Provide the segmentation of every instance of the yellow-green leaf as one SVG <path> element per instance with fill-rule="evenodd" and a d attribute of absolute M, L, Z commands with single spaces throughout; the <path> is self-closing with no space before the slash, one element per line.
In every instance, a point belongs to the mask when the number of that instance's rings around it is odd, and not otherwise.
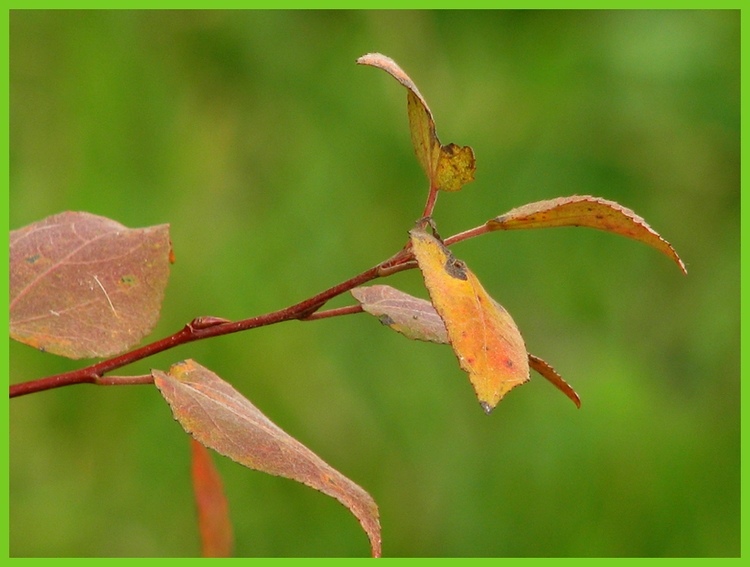
<path fill-rule="evenodd" d="M 488 221 L 486 225 L 489 230 L 504 230 L 569 226 L 583 226 L 615 233 L 644 243 L 655 248 L 670 257 L 686 275 L 686 267 L 672 246 L 647 224 L 645 220 L 629 209 L 622 206 L 615 202 L 591 196 L 577 196 L 563 197 L 526 204 Z"/>
<path fill-rule="evenodd" d="M 482 407 L 488 414 L 507 392 L 529 379 L 529 363 L 524 341 L 513 320 L 506 310 L 490 297 L 474 274 L 437 239 L 421 228 L 410 231 L 412 247 L 433 304 L 446 326 L 450 343 L 463 370 L 467 372 Z"/>
<path fill-rule="evenodd" d="M 359 58 L 356 63 L 377 67 L 387 72 L 407 88 L 407 110 L 409 119 L 411 139 L 417 159 L 428 177 L 431 187 L 447 191 L 458 191 L 467 183 L 473 180 L 476 167 L 473 151 L 469 146 L 460 147 L 454 144 L 442 145 L 437 135 L 433 115 L 426 101 L 412 80 L 393 59 L 379 53 L 370 53 Z"/>
<path fill-rule="evenodd" d="M 454 144 L 449 144 L 445 146 L 441 146 L 435 175 L 437 187 L 442 190 L 451 192 L 460 190 L 466 184 L 474 180 L 474 175 L 476 167 L 475 159 L 472 148 L 468 146 L 461 147 Z"/>

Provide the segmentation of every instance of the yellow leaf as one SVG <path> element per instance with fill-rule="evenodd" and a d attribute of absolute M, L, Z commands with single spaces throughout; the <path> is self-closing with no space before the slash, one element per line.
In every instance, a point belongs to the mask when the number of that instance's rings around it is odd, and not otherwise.
<path fill-rule="evenodd" d="M 359 58 L 356 63 L 377 67 L 387 72 L 407 88 L 407 108 L 412 142 L 417 159 L 428 177 L 431 187 L 447 191 L 458 191 L 467 183 L 474 179 L 475 163 L 473 151 L 469 146 L 460 147 L 454 144 L 442 145 L 438 138 L 432 113 L 426 101 L 412 80 L 393 59 L 379 53 L 370 53 Z"/>
<path fill-rule="evenodd" d="M 529 361 L 524 341 L 509 313 L 490 297 L 474 274 L 437 239 L 422 229 L 413 229 L 410 233 L 413 250 L 433 304 L 446 326 L 449 340 L 463 370 L 467 372 L 480 403 L 488 414 L 509 390 L 529 380 Z"/>
<path fill-rule="evenodd" d="M 460 147 L 452 143 L 445 146 L 441 146 L 435 174 L 436 182 L 437 187 L 444 191 L 458 191 L 466 184 L 474 180 L 474 175 L 476 167 L 474 154 L 472 148 L 468 146 Z"/>
<path fill-rule="evenodd" d="M 407 108 L 410 126 L 411 137 L 416 156 L 431 183 L 435 177 L 441 151 L 441 146 L 436 134 L 434 122 L 430 111 L 423 99 L 411 91 L 407 95 Z"/>

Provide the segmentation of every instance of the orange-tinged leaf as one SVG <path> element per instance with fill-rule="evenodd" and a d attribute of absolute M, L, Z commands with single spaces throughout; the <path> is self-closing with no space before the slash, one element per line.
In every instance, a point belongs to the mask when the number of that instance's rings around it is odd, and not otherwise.
<path fill-rule="evenodd" d="M 488 221 L 486 225 L 491 230 L 502 230 L 572 226 L 583 226 L 611 232 L 640 241 L 655 248 L 670 257 L 679 267 L 683 273 L 687 274 L 686 267 L 672 246 L 647 224 L 645 220 L 629 209 L 622 206 L 615 202 L 591 196 L 583 195 L 557 198 L 526 204 Z"/>
<path fill-rule="evenodd" d="M 231 557 L 233 541 L 233 532 L 228 510 L 228 506 L 220 476 L 206 447 L 191 437 L 191 444 L 192 464 L 191 469 L 198 516 L 198 521 L 202 544 L 202 557 Z"/>
<path fill-rule="evenodd" d="M 202 444 L 249 468 L 301 482 L 336 499 L 349 509 L 361 524 L 370 541 L 372 556 L 381 556 L 381 535 L 377 505 L 366 491 L 331 467 L 306 447 L 279 428 L 228 383 L 194 361 L 186 360 L 172 366 L 168 373 L 152 369 L 155 384 L 172 409 L 173 415 L 183 428 Z"/>
<path fill-rule="evenodd" d="M 422 229 L 413 229 L 410 233 L 412 247 L 433 304 L 445 324 L 450 342 L 462 369 L 467 372 L 480 403 L 488 414 L 509 390 L 529 380 L 529 366 L 527 353 L 523 339 L 509 313 L 488 295 L 475 275 L 437 239 Z"/>
<path fill-rule="evenodd" d="M 386 285 L 375 285 L 356 288 L 351 292 L 361 304 L 365 311 L 377 317 L 385 325 L 410 339 L 428 341 L 440 344 L 449 344 L 449 339 L 445 324 L 431 303 Z M 573 388 L 568 384 L 554 368 L 542 359 L 528 352 L 528 365 L 562 392 L 580 409 L 580 398 Z"/>
<path fill-rule="evenodd" d="M 426 101 L 412 80 L 393 59 L 379 53 L 370 53 L 359 58 L 356 63 L 377 67 L 387 72 L 407 88 L 407 110 L 409 121 L 411 138 L 417 159 L 425 172 L 432 187 L 447 191 L 458 191 L 467 183 L 473 180 L 476 166 L 472 148 L 468 146 L 461 147 L 454 144 L 442 145 L 437 135 L 433 115 Z"/>
<path fill-rule="evenodd" d="M 374 285 L 370 286 L 354 288 L 350 292 L 360 303 L 365 311 L 378 318 L 381 323 L 402 334 L 408 338 L 439 343 L 448 343 L 448 336 L 444 323 L 430 302 L 426 300 L 414 297 L 390 286 L 384 285 Z"/>
<path fill-rule="evenodd" d="M 112 220 L 87 213 L 65 212 L 10 232 L 10 334 L 12 338 L 36 348 L 71 358 L 100 357 L 115 355 L 137 344 L 156 325 L 169 274 L 171 247 L 168 224 L 132 230 Z"/>

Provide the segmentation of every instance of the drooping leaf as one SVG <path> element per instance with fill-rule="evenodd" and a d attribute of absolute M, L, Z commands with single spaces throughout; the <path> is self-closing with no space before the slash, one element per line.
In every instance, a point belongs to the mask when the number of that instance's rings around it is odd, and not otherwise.
<path fill-rule="evenodd" d="M 362 306 L 365 311 L 375 316 L 385 325 L 411 339 L 421 340 L 444 344 L 449 343 L 448 334 L 444 323 L 431 303 L 386 285 L 374 285 L 366 287 L 355 288 L 352 293 Z M 529 366 L 549 381 L 580 407 L 580 398 L 568 383 L 544 360 L 528 352 Z"/>
<path fill-rule="evenodd" d="M 371 286 L 354 288 L 350 292 L 360 303 L 365 311 L 377 317 L 381 323 L 411 339 L 443 343 L 448 343 L 448 335 L 444 324 L 437 312 L 429 301 L 414 297 L 390 286 L 384 285 L 373 285 Z"/>
<path fill-rule="evenodd" d="M 206 447 L 191 437 L 191 469 L 198 516 L 199 529 L 201 537 L 203 557 L 230 557 L 232 552 L 233 538 L 233 532 L 229 514 L 228 506 L 220 476 Z"/>
<path fill-rule="evenodd" d="M 190 359 L 172 366 L 167 374 L 158 370 L 152 370 L 155 384 L 169 404 L 175 418 L 187 432 L 204 445 L 249 468 L 301 482 L 336 499 L 349 509 L 358 520 L 369 538 L 373 556 L 381 556 L 381 535 L 377 505 L 366 491 L 331 467 L 306 447 L 279 428 L 236 390 L 212 372 Z"/>
<path fill-rule="evenodd" d="M 486 225 L 491 230 L 502 230 L 572 226 L 583 226 L 611 232 L 640 241 L 655 248 L 670 257 L 686 275 L 686 267 L 672 246 L 647 224 L 645 220 L 632 211 L 612 201 L 585 195 L 558 198 L 531 203 L 515 208 L 504 214 L 488 221 Z"/>
<path fill-rule="evenodd" d="M 168 279 L 171 249 L 168 224 L 132 230 L 112 220 L 87 213 L 65 212 L 10 232 L 10 335 L 14 339 L 39 349 L 71 358 L 100 357 L 115 355 L 137 344 L 156 324 Z"/>
<path fill-rule="evenodd" d="M 544 360 L 529 353 L 528 358 L 530 367 L 545 378 L 568 397 L 579 409 L 581 405 L 580 398 L 573 388 L 569 385 L 555 369 Z"/>
<path fill-rule="evenodd" d="M 431 303 L 386 285 L 374 285 L 372 286 L 355 288 L 351 292 L 360 303 L 365 311 L 377 317 L 380 322 L 410 339 L 422 340 L 442 344 L 449 344 L 449 339 L 445 324 Z M 554 368 L 542 359 L 528 352 L 528 365 L 546 379 L 573 401 L 576 406 L 580 408 L 580 398 L 573 388 L 568 384 Z"/>
<path fill-rule="evenodd" d="M 529 366 L 527 353 L 523 339 L 509 313 L 488 295 L 475 275 L 438 240 L 423 229 L 417 228 L 410 231 L 411 244 L 433 304 L 445 324 L 450 342 L 462 369 L 467 372 L 482 407 L 488 414 L 507 392 L 529 379 Z"/>
<path fill-rule="evenodd" d="M 466 184 L 473 181 L 476 167 L 474 154 L 472 148 L 468 146 L 460 147 L 454 144 L 441 145 L 438 137 L 432 113 L 426 101 L 412 80 L 393 59 L 379 53 L 369 53 L 359 58 L 356 63 L 380 68 L 390 74 L 407 89 L 407 107 L 412 143 L 418 160 L 433 187 L 446 191 L 458 191 Z"/>

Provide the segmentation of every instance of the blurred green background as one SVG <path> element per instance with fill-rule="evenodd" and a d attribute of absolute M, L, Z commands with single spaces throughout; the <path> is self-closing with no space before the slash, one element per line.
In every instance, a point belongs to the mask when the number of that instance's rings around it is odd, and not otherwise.
<path fill-rule="evenodd" d="M 356 57 L 375 50 L 393 57 L 412 76 L 433 110 L 442 141 L 472 145 L 478 158 L 477 180 L 459 193 L 441 195 L 434 215 L 442 235 L 451 235 L 531 200 L 590 193 L 631 207 L 676 247 L 690 270 L 686 278 L 669 259 L 639 243 L 598 231 L 571 229 L 495 233 L 453 248 L 515 318 L 530 351 L 552 363 L 582 396 L 580 411 L 538 375 L 506 397 L 491 416 L 485 416 L 449 348 L 406 340 L 365 315 L 280 325 L 182 347 L 128 368 L 133 375 L 192 357 L 229 381 L 280 426 L 371 493 L 380 506 L 385 556 L 737 556 L 740 552 L 740 262 L 740 20 L 738 11 L 394 12 L 73 12 L 17 11 L 10 15 L 10 225 L 13 229 L 63 210 L 88 210 L 134 227 L 169 222 L 176 256 L 156 338 L 171 333 L 199 314 L 241 318 L 285 307 L 372 266 L 400 248 L 423 205 L 427 185 L 410 147 L 404 89 L 380 70 L 354 65 Z M 77 386 L 12 400 L 10 404 L 10 552 L 12 556 L 188 556 L 200 553 L 189 475 L 189 443 L 159 395 L 152 387 L 108 388 Z M 236 531 L 236 554 L 243 556 L 365 556 L 369 546 L 355 519 L 338 502 L 291 481 L 253 472 L 218 456 Z M 10 380 L 17 383 L 82 365 L 10 343 Z M 424 297 L 419 273 L 410 270 L 384 282 Z"/>

